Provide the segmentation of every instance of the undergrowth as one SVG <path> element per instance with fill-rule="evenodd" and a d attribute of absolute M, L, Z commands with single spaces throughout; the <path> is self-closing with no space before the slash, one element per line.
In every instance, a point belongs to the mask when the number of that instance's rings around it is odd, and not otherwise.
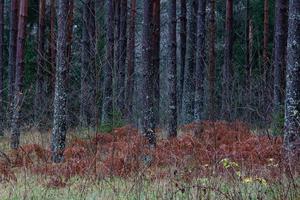
<path fill-rule="evenodd" d="M 124 126 L 120 128 L 116 128 L 110 133 L 88 134 L 84 136 L 77 134 L 69 134 L 67 147 L 64 153 L 65 161 L 59 165 L 51 163 L 49 149 L 45 141 L 33 144 L 29 141 L 37 141 L 37 139 L 27 139 L 28 143 L 23 145 L 16 151 L 4 149 L 0 155 L 0 182 L 1 186 L 0 199 L 153 199 L 296 199 L 300 198 L 299 179 L 299 160 L 295 161 L 293 168 L 287 168 L 282 158 L 282 137 L 269 136 L 253 134 L 245 124 L 238 122 L 233 123 L 221 122 L 208 122 L 194 123 L 181 127 L 179 138 L 170 140 L 164 139 L 162 133 L 158 131 L 158 140 L 156 149 L 149 148 L 146 142 L 136 129 L 130 126 Z M 142 158 L 146 155 L 152 159 L 146 165 Z M 27 134 L 28 138 L 40 135 L 36 134 Z M 6 147 L 1 141 L 0 146 Z M 4 143 L 8 141 L 3 137 Z"/>

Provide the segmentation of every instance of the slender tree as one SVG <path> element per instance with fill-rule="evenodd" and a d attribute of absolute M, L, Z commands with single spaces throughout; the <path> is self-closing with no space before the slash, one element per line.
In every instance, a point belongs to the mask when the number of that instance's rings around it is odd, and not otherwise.
<path fill-rule="evenodd" d="M 50 39 L 49 43 L 50 49 L 50 55 L 51 73 L 51 87 L 53 94 L 54 92 L 55 86 L 55 73 L 56 65 L 55 67 L 56 61 L 56 36 L 55 32 L 56 18 L 56 0 L 51 0 L 50 3 Z"/>
<path fill-rule="evenodd" d="M 179 35 L 180 45 L 179 43 L 180 49 L 179 65 L 180 67 L 179 85 L 178 98 L 178 110 L 179 112 L 177 113 L 181 113 L 182 109 L 183 92 L 184 84 L 184 76 L 186 61 L 185 63 L 186 55 L 186 50 L 187 30 L 187 4 L 186 0 L 180 0 L 180 31 Z"/>
<path fill-rule="evenodd" d="M 273 99 L 274 109 L 273 107 L 274 116 L 278 115 L 282 110 L 281 108 L 283 103 L 284 92 L 280 89 L 284 88 L 282 86 L 282 80 L 284 75 L 286 64 L 286 55 L 287 35 L 287 31 L 288 7 L 288 1 L 284 0 L 276 0 L 275 9 L 275 26 L 274 49 L 274 101 Z"/>
<path fill-rule="evenodd" d="M 10 9 L 10 22 L 9 41 L 9 48 L 8 75 L 8 87 L 9 107 L 9 115 L 11 118 L 13 102 L 14 94 L 15 75 L 16 59 L 16 46 L 17 42 L 18 26 L 18 21 L 19 5 L 19 1 L 17 0 L 11 0 Z"/>
<path fill-rule="evenodd" d="M 267 101 L 268 103 L 269 93 L 269 87 L 270 79 L 269 81 L 270 73 L 270 69 L 269 50 L 268 51 L 269 40 L 269 0 L 264 0 L 264 17 L 263 36 L 263 75 L 264 87 L 263 96 L 265 104 Z"/>
<path fill-rule="evenodd" d="M 168 59 L 168 67 L 167 65 L 168 71 L 168 75 L 167 73 L 168 79 L 168 112 L 167 129 L 168 137 L 176 137 L 177 135 L 177 79 L 176 52 L 176 18 L 176 0 L 169 0 L 168 3 Z"/>
<path fill-rule="evenodd" d="M 69 6 L 69 0 L 58 0 L 58 13 L 57 18 L 58 23 L 57 42 L 56 70 L 55 92 L 54 103 L 53 129 L 52 132 L 51 140 L 52 162 L 63 162 L 63 152 L 65 147 L 65 143 L 67 128 L 67 104 L 66 106 L 67 98 L 67 92 L 66 94 L 67 86 L 66 86 L 68 67 L 68 46 L 67 48 L 68 40 L 68 18 L 70 13 Z"/>
<path fill-rule="evenodd" d="M 205 59 L 205 54 L 206 44 L 205 40 L 206 34 L 206 28 L 205 24 L 206 18 L 206 0 L 200 0 L 199 2 L 197 16 L 197 31 L 196 62 L 195 83 L 195 120 L 201 120 L 203 117 L 203 112 L 204 90 L 204 84 L 203 86 L 204 81 Z"/>
<path fill-rule="evenodd" d="M 232 67 L 233 45 L 233 0 L 227 0 L 226 3 L 226 18 L 225 22 L 224 53 L 224 63 L 222 69 L 222 99 L 221 112 L 224 119 L 230 119 L 231 105 L 231 100 L 232 78 L 233 76 L 232 71 L 233 71 Z"/>
<path fill-rule="evenodd" d="M 41 122 L 41 115 L 43 114 L 45 99 L 45 92 L 43 88 L 45 71 L 44 72 L 45 66 L 45 61 L 44 63 L 45 57 L 45 28 L 46 26 L 45 21 L 46 1 L 44 0 L 40 0 L 39 3 L 39 12 L 38 33 L 38 38 L 37 45 L 38 43 L 37 52 L 37 56 L 38 54 L 37 61 L 37 68 L 36 81 L 35 102 L 34 101 L 35 106 L 34 107 L 35 123 L 39 126 Z"/>
<path fill-rule="evenodd" d="M 151 79 L 153 76 L 152 53 L 153 49 L 151 43 L 152 45 L 152 35 L 151 37 L 152 32 L 151 28 L 152 20 L 152 16 L 153 6 L 152 1 L 143 0 L 143 20 L 142 43 L 142 60 L 141 69 L 142 73 L 141 92 L 141 104 L 142 104 L 141 125 L 142 125 L 141 130 L 142 134 L 145 135 L 151 145 L 155 145 L 155 140 L 156 142 L 154 130 L 155 129 L 153 101 L 153 82 Z"/>
<path fill-rule="evenodd" d="M 152 35 L 152 44 L 153 50 L 152 55 L 153 75 L 152 79 L 153 83 L 153 89 L 154 117 L 154 121 L 156 125 L 159 123 L 159 118 L 160 90 L 160 0 L 153 0 L 153 14 L 152 18 L 153 22 Z"/>
<path fill-rule="evenodd" d="M 118 67 L 118 72 L 117 86 L 119 89 L 119 93 L 117 98 L 117 102 L 119 109 L 119 111 L 123 117 L 125 113 L 125 72 L 126 66 L 125 68 L 126 62 L 126 57 L 127 53 L 126 49 L 127 41 L 127 0 L 120 0 L 120 31 L 118 45 L 119 50 Z"/>
<path fill-rule="evenodd" d="M 28 13 L 28 0 L 21 0 L 20 3 L 19 8 L 18 31 L 17 38 L 16 61 L 16 66 L 15 83 L 14 94 L 13 111 L 11 129 L 11 148 L 16 150 L 19 146 L 20 128 L 20 116 L 23 97 L 23 90 L 24 68 L 25 46 L 26 33 L 26 29 Z"/>
<path fill-rule="evenodd" d="M 3 108 L 3 88 L 4 90 L 3 81 L 4 61 L 3 55 L 4 47 L 4 0 L 0 0 L 0 136 L 4 135 L 3 134 L 3 115 L 4 117 Z"/>
<path fill-rule="evenodd" d="M 286 83 L 285 114 L 285 129 L 284 144 L 284 148 L 286 152 L 287 158 L 291 159 L 290 162 L 294 159 L 299 159 L 300 155 L 300 33 L 300 22 L 299 18 L 300 8 L 300 0 L 289 0 L 289 9 L 288 30 L 287 53 L 287 68 Z"/>
<path fill-rule="evenodd" d="M 109 0 L 108 3 L 108 7 L 107 28 L 107 35 L 106 56 L 106 63 L 103 70 L 104 76 L 104 85 L 103 102 L 102 123 L 105 124 L 111 123 L 113 118 L 113 109 L 112 98 L 113 96 L 112 85 L 114 62 L 114 9 L 114 5 L 113 0 Z"/>
<path fill-rule="evenodd" d="M 134 84 L 135 54 L 135 33 L 136 25 L 135 27 L 136 15 L 136 0 L 131 0 L 130 5 L 130 16 L 129 23 L 128 44 L 128 61 L 127 72 L 126 93 L 126 97 L 127 113 L 127 117 L 128 121 L 132 122 L 133 113 L 133 100 Z"/>
<path fill-rule="evenodd" d="M 182 102 L 182 122 L 184 123 L 188 123 L 193 121 L 194 119 L 194 110 L 195 90 L 195 86 L 194 82 L 195 78 L 194 73 L 195 73 L 196 51 L 196 35 L 197 17 L 198 1 L 194 0 L 190 0 L 188 4 L 190 12 L 189 11 L 188 24 L 187 49 L 187 57 L 184 75 L 183 101 Z"/>
<path fill-rule="evenodd" d="M 208 106 L 207 110 L 208 118 L 212 120 L 213 119 L 215 119 L 216 110 L 215 106 L 215 91 L 216 71 L 215 67 L 216 63 L 216 51 L 215 49 L 216 31 L 215 8 L 216 1 L 214 0 L 210 0 L 210 6 L 209 27 L 209 41 L 208 39 L 209 45 L 209 55 L 208 74 Z"/>

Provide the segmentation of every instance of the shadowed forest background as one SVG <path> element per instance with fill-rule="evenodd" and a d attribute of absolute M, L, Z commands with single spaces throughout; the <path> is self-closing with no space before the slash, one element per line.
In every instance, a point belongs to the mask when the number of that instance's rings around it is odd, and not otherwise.
<path fill-rule="evenodd" d="M 112 0 L 0 0 L 0 186 L 0 198 L 7 199 L 15 198 L 120 199 L 295 199 L 300 197 L 299 167 L 300 163 L 300 0 Z M 21 182 L 26 178 L 30 180 L 31 191 Z M 46 188 L 61 189 L 53 194 Z M 84 188 L 84 192 L 76 187 Z"/>

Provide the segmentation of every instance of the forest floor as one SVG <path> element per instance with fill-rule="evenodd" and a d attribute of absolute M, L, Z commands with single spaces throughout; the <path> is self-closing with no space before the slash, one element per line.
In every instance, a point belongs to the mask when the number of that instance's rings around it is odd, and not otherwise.
<path fill-rule="evenodd" d="M 229 123 L 220 121 L 215 122 L 192 123 L 180 128 L 179 138 L 166 140 L 162 131 L 158 130 L 157 148 L 149 148 L 144 138 L 140 136 L 137 130 L 129 126 L 114 129 L 111 133 L 100 133 L 96 134 L 85 130 L 70 131 L 67 138 L 68 144 L 64 153 L 65 161 L 59 165 L 51 163 L 49 147 L 50 133 L 40 133 L 33 131 L 26 133 L 21 136 L 22 147 L 16 151 L 9 150 L 9 138 L 5 136 L 0 139 L 0 199 L 79 199 L 217 199 L 300 199 L 300 193 L 299 160 L 294 162 L 292 167 L 288 167 L 282 159 L 282 137 L 258 134 L 250 130 L 247 125 L 240 122 Z"/>

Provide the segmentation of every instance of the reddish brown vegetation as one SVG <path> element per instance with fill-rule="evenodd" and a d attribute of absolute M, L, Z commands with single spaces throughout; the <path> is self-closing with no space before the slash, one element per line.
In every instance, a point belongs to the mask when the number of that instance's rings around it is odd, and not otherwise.
<path fill-rule="evenodd" d="M 147 148 L 146 141 L 139 135 L 137 130 L 129 126 L 115 129 L 111 134 L 98 134 L 95 138 L 88 140 L 73 139 L 68 147 L 64 152 L 65 162 L 60 164 L 52 164 L 50 161 L 50 152 L 36 144 L 23 146 L 16 151 L 11 152 L 8 157 L 10 161 L 0 160 L 0 176 L 6 180 L 16 180 L 12 168 L 24 168 L 29 169 L 34 173 L 50 176 L 49 186 L 61 186 L 65 185 L 65 181 L 74 176 L 88 176 L 94 178 L 99 178 L 111 176 L 129 177 L 145 169 L 152 178 L 162 178 L 177 173 L 187 180 L 197 177 L 208 175 L 214 172 L 222 173 L 231 169 L 225 169 L 220 162 L 222 159 L 226 158 L 237 163 L 240 166 L 238 170 L 244 173 L 253 173 L 258 174 L 268 179 L 271 177 L 275 179 L 281 174 L 281 154 L 282 138 L 254 135 L 245 124 L 237 122 L 233 123 L 219 122 L 203 122 L 199 123 L 192 123 L 181 128 L 183 134 L 176 139 L 169 140 L 159 139 L 157 144 L 157 148 L 153 149 Z M 151 157 L 152 161 L 150 165 L 146 166 L 143 160 L 144 155 Z"/>

